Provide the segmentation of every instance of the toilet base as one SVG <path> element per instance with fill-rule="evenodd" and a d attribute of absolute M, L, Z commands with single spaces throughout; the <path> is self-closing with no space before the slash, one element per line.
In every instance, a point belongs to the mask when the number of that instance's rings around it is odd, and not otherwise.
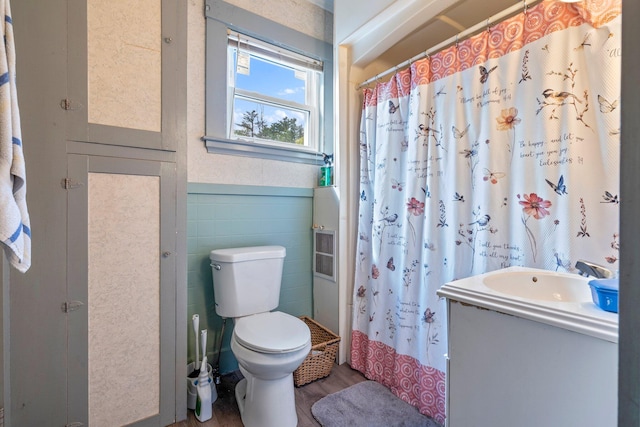
<path fill-rule="evenodd" d="M 289 375 L 277 380 L 262 380 L 249 376 L 239 381 L 235 389 L 235 394 L 242 421 L 245 427 L 296 427 L 298 422 L 295 405 L 295 400 L 293 384 L 293 374 Z"/>

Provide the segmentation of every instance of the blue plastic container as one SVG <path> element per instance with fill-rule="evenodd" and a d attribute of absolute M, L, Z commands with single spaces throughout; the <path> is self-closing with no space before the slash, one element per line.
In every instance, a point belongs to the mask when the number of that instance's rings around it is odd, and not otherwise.
<path fill-rule="evenodd" d="M 593 301 L 597 306 L 606 311 L 617 313 L 618 309 L 619 278 L 613 279 L 597 279 L 589 281 Z"/>

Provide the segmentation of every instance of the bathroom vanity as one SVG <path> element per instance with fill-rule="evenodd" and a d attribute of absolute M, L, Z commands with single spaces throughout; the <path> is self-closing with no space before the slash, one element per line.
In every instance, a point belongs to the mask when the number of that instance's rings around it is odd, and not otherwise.
<path fill-rule="evenodd" d="M 495 427 L 582 426 L 613 426 L 617 424 L 618 315 L 601 310 L 593 304 L 587 279 L 576 275 L 519 267 L 505 269 L 445 284 L 437 293 L 447 299 L 448 331 L 447 394 L 447 427 L 460 427 L 482 425 Z"/>

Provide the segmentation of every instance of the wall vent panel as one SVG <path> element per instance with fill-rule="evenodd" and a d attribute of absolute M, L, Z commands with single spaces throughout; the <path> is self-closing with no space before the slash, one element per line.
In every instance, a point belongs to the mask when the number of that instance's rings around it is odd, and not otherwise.
<path fill-rule="evenodd" d="M 314 276 L 323 277 L 331 280 L 335 282 L 335 261 L 335 231 L 331 230 L 314 230 Z"/>

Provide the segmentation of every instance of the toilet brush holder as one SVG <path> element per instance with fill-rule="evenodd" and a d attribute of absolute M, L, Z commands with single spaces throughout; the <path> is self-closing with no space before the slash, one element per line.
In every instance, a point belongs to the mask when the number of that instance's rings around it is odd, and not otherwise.
<path fill-rule="evenodd" d="M 198 377 L 192 378 L 188 377 L 194 370 L 194 362 L 187 364 L 187 408 L 194 410 L 196 406 L 197 392 L 197 383 Z M 211 388 L 211 403 L 215 402 L 217 398 L 217 391 L 215 383 L 213 379 L 213 370 L 211 364 L 207 364 L 207 368 L 209 381 Z"/>

